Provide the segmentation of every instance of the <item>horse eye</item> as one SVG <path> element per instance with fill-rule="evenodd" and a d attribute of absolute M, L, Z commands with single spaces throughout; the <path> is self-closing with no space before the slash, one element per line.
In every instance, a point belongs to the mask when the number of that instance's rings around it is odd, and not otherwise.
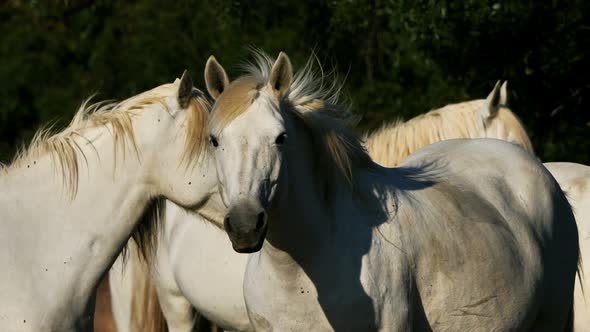
<path fill-rule="evenodd" d="M 275 140 L 275 144 L 278 145 L 283 145 L 285 142 L 287 138 L 287 137 L 286 133 L 281 133 L 280 136 L 279 134 Z"/>
<path fill-rule="evenodd" d="M 218 143 L 217 139 L 214 135 L 210 135 L 209 140 L 210 138 L 210 142 L 213 146 L 214 147 L 218 147 L 219 144 Z"/>

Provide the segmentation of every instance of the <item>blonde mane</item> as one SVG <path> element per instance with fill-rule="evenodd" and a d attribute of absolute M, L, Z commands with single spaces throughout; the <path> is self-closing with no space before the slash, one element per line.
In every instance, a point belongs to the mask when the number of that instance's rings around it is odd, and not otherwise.
<path fill-rule="evenodd" d="M 159 104 L 168 111 L 164 98 L 176 91 L 176 86 L 172 84 L 165 84 L 118 103 L 106 101 L 89 104 L 89 99 L 82 104 L 68 126 L 62 131 L 57 133 L 50 127 L 42 128 L 36 132 L 28 148 L 21 149 L 16 155 L 11 165 L 0 165 L 0 173 L 7 174 L 11 169 L 25 165 L 36 164 L 36 159 L 46 154 L 50 154 L 57 173 L 62 177 L 64 186 L 72 200 L 77 192 L 79 167 L 82 161 L 86 161 L 86 156 L 75 138 L 84 138 L 90 146 L 93 143 L 83 136 L 83 130 L 104 126 L 108 128 L 113 138 L 116 159 L 118 151 L 122 152 L 124 157 L 129 144 L 139 156 L 133 132 L 132 121 L 133 114 L 139 112 L 150 105 Z M 187 134 L 183 156 L 183 161 L 189 162 L 198 158 L 205 147 L 206 137 L 205 123 L 210 105 L 201 92 L 195 89 L 198 93 L 197 97 L 192 99 L 187 111 Z"/>
<path fill-rule="evenodd" d="M 314 149 L 318 149 L 314 155 L 320 159 L 317 164 L 318 170 L 325 180 L 327 186 L 335 185 L 334 168 L 338 170 L 337 175 L 342 176 L 352 188 L 355 183 L 355 171 L 360 168 L 370 168 L 374 165 L 364 148 L 359 138 L 352 134 L 347 127 L 355 121 L 347 104 L 339 102 L 341 86 L 333 73 L 325 74 L 315 56 L 311 55 L 304 67 L 295 73 L 287 93 L 278 102 L 280 109 L 300 120 L 310 131 Z M 274 60 L 261 51 L 254 51 L 254 57 L 255 61 L 244 66 L 246 74 L 233 81 L 230 85 L 219 97 L 214 105 L 209 124 L 212 133 L 216 135 L 228 124 L 247 109 L 258 97 L 261 90 L 267 88 Z M 318 63 L 318 69 L 314 69 L 314 63 Z"/>
<path fill-rule="evenodd" d="M 483 138 L 482 133 L 487 125 L 491 125 L 491 122 L 498 122 L 511 129 L 517 135 L 513 139 L 514 143 L 518 144 L 530 152 L 534 153 L 530 140 L 524 128 L 519 120 L 505 105 L 501 105 L 496 116 L 485 123 L 476 115 L 486 100 L 482 99 L 453 104 L 423 114 L 404 122 L 400 120 L 385 125 L 370 135 L 365 135 L 365 146 L 375 162 L 387 167 L 397 166 L 402 160 L 415 151 L 427 145 L 443 140 L 459 138 Z"/>

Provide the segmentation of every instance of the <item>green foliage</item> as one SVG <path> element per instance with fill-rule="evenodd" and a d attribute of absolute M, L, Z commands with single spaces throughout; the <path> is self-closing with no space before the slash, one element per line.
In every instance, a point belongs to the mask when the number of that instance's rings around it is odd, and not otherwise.
<path fill-rule="evenodd" d="M 198 86 L 203 87 L 202 74 L 207 57 L 213 53 L 233 77 L 238 73 L 235 65 L 249 57 L 245 46 L 257 46 L 273 55 L 284 49 L 291 57 L 295 66 L 302 65 L 313 49 L 323 62 L 332 65 L 347 79 L 345 89 L 362 118 L 361 129 L 370 129 L 397 117 L 408 118 L 448 103 L 485 97 L 498 79 L 509 79 L 510 105 L 530 130 L 536 150 L 542 159 L 590 163 L 590 128 L 588 58 L 590 47 L 589 2 L 584 0 L 524 1 L 463 1 L 343 0 L 297 1 L 293 0 L 253 1 L 226 0 L 212 1 L 124 1 L 101 0 L 56 2 L 42 1 L 7 1 L 0 6 L 0 161 L 7 161 L 19 143 L 28 141 L 39 126 L 51 121 L 65 125 L 84 98 L 98 92 L 97 99 L 121 99 L 172 80 L 188 68 Z"/>

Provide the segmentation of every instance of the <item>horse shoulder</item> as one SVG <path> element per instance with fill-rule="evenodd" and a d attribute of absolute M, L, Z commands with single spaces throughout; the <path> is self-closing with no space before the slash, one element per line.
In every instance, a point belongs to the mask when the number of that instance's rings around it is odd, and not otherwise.
<path fill-rule="evenodd" d="M 412 267 L 401 237 L 399 225 L 392 220 L 376 227 L 372 233 L 373 237 L 370 251 L 362 259 L 361 282 L 366 293 L 371 297 L 374 304 L 376 321 L 381 329 L 400 331 L 411 331 L 414 324 L 414 318 L 416 310 L 415 304 L 417 296 L 412 278 Z"/>

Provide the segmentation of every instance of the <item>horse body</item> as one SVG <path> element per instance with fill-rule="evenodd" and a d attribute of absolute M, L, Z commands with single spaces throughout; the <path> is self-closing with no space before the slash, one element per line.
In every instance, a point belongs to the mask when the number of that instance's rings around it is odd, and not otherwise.
<path fill-rule="evenodd" d="M 398 122 L 391 125 L 387 125 L 365 138 L 367 148 L 372 157 L 382 165 L 395 166 L 411 153 L 427 145 L 438 141 L 456 138 L 481 138 L 485 137 L 501 139 L 511 142 L 534 154 L 533 148 L 524 128 L 518 119 L 507 106 L 506 82 L 500 87 L 498 83 L 485 100 L 476 100 L 458 104 L 448 105 L 440 109 L 434 110 L 405 122 Z M 574 211 L 578 228 L 582 266 L 590 264 L 584 264 L 584 257 L 590 256 L 590 210 L 590 190 L 588 166 L 571 163 L 546 163 L 544 164 L 567 194 L 568 200 Z M 578 330 L 590 330 L 590 307 L 587 303 L 583 290 L 589 288 L 582 286 L 590 283 L 583 273 L 575 282 L 575 325 Z"/>
<path fill-rule="evenodd" d="M 213 57 L 207 64 L 206 79 L 209 92 L 216 100 L 209 126 L 215 153 L 221 198 L 228 209 L 224 224 L 234 249 L 239 252 L 256 252 L 249 257 L 244 282 L 244 295 L 250 320 L 256 330 L 451 330 L 519 330 L 552 331 L 565 329 L 572 310 L 574 278 L 578 254 L 577 233 L 572 211 L 558 185 L 542 165 L 530 154 L 512 144 L 496 140 L 453 140 L 434 144 L 418 152 L 399 169 L 382 169 L 371 161 L 358 141 L 340 124 L 347 120 L 326 93 L 314 92 L 316 79 L 304 70 L 293 77 L 290 60 L 283 54 L 274 62 L 262 55 L 249 76 L 228 84 L 227 75 Z"/>
<path fill-rule="evenodd" d="M 500 151 L 507 160 L 502 166 L 493 161 L 495 171 L 476 171 L 465 177 L 442 167 L 429 176 L 444 179 L 422 189 L 408 189 L 411 193 L 394 190 L 375 189 L 377 198 L 391 196 L 380 205 L 396 207 L 397 213 L 383 224 L 374 225 L 374 216 L 362 218 L 350 199 L 334 202 L 341 210 L 330 218 L 333 212 L 313 203 L 280 205 L 281 214 L 268 216 L 275 222 L 260 253 L 251 255 L 245 277 L 244 292 L 249 313 L 256 330 L 374 330 L 403 331 L 429 329 L 438 331 L 515 330 L 556 331 L 561 330 L 569 312 L 577 246 L 561 239 L 576 237 L 573 217 L 567 215 L 567 203 L 547 173 L 537 166 L 535 170 L 541 177 L 532 178 L 528 168 L 506 178 L 506 173 L 525 161 L 530 168 L 535 162 L 510 147 L 482 142 L 478 144 L 453 142 L 445 148 L 434 147 L 401 167 L 413 168 L 432 161 L 474 162 L 470 170 L 481 162 L 491 163 Z M 361 183 L 393 183 L 398 188 L 422 186 L 391 171 L 389 176 L 377 177 Z M 541 201 L 546 206 L 561 205 L 560 211 L 540 212 L 535 208 Z M 556 244 L 553 225 L 559 221 L 566 225 Z M 520 202 L 508 201 L 501 196 L 513 189 Z M 503 180 L 492 189 L 482 175 Z M 323 240 L 318 244 L 306 239 L 306 234 L 313 234 Z M 549 252 L 556 246 L 567 261 L 562 263 L 558 254 Z M 569 271 L 567 276 L 554 274 L 564 268 Z M 322 211 L 325 215 L 313 216 L 309 211 Z M 561 286 L 554 290 L 553 280 L 558 279 Z M 553 190 L 539 198 L 538 192 L 547 193 L 548 184 Z M 291 237 L 277 235 L 276 240 L 274 233 L 288 233 Z M 556 221 L 552 212 L 562 217 Z"/>
<path fill-rule="evenodd" d="M 4 267 L 0 277 L 0 328 L 7 331 L 74 330 L 91 330 L 94 295 L 98 282 L 124 246 L 143 213 L 155 197 L 167 197 L 184 206 L 205 207 L 215 192 L 215 178 L 202 171 L 210 164 L 198 157 L 202 146 L 202 118 L 206 117 L 207 105 L 202 96 L 197 98 L 189 76 L 185 74 L 181 81 L 161 86 L 115 105 L 82 107 L 68 128 L 61 133 L 48 137 L 41 132 L 35 139 L 31 147 L 10 166 L 1 169 L 0 182 L 3 190 L 0 196 L 0 209 L 2 213 L 0 238 L 5 248 L 0 255 L 0 262 Z M 166 164 L 177 161 L 173 171 Z M 198 179 L 200 186 L 190 184 L 192 179 Z"/>
<path fill-rule="evenodd" d="M 117 259 L 109 276 L 113 291 L 113 306 L 119 331 L 135 331 L 139 329 L 129 327 L 143 320 L 149 320 L 149 317 L 134 317 L 139 310 L 133 306 L 146 305 L 139 298 L 150 295 L 141 293 L 147 291 L 132 285 L 150 277 L 156 292 L 170 332 L 193 331 L 199 324 L 200 318 L 193 308 L 221 328 L 232 331 L 251 331 L 242 292 L 243 277 L 248 255 L 240 255 L 231 249 L 229 241 L 221 228 L 205 220 L 198 214 L 189 212 L 167 200 L 163 219 L 162 230 L 163 234 L 159 241 L 155 267 L 149 268 L 139 257 L 134 246 L 129 247 L 128 262 L 123 266 L 122 257 Z M 135 272 L 134 265 L 144 265 L 141 273 Z M 157 313 L 145 313 L 149 316 Z M 199 276 L 197 281 L 194 276 Z"/>
<path fill-rule="evenodd" d="M 274 222 L 261 251 L 250 255 L 244 278 L 244 295 L 251 323 L 256 331 L 281 330 L 301 331 L 305 330 L 324 331 L 338 330 L 371 331 L 386 327 L 392 330 L 406 331 L 411 330 L 413 309 L 411 303 L 410 274 L 402 252 L 389 242 L 400 244 L 398 225 L 381 220 L 384 224 L 376 226 L 373 218 L 385 218 L 378 209 L 375 214 L 360 213 L 353 202 L 336 212 L 328 211 L 315 204 L 293 204 L 276 206 L 276 212 L 269 212 L 269 221 Z M 309 185 L 298 180 L 296 186 L 290 186 L 288 196 L 295 199 L 293 194 Z M 307 192 L 306 196 L 315 199 L 323 199 Z M 298 179 L 308 178 L 302 174 Z"/>
<path fill-rule="evenodd" d="M 243 299 L 241 277 L 245 269 L 247 256 L 236 254 L 231 248 L 229 240 L 221 228 L 205 221 L 200 217 L 189 218 L 185 211 L 171 203 L 168 207 L 170 212 L 165 229 L 165 242 L 167 258 L 179 289 L 200 313 L 220 327 L 228 330 L 249 331 L 249 324 Z M 192 255 L 191 264 L 187 264 L 187 258 L 186 248 L 195 247 L 191 244 L 196 242 L 200 243 Z M 229 276 L 235 276 L 235 280 L 226 281 Z M 194 276 L 200 276 L 196 283 Z M 190 223 L 182 222 L 190 219 Z M 159 275 L 159 268 L 155 274 Z"/>
<path fill-rule="evenodd" d="M 449 165 L 444 173 L 431 175 L 444 179 L 439 188 L 437 184 L 418 193 L 412 193 L 408 205 L 422 217 L 424 210 L 435 211 L 421 228 L 415 226 L 419 221 L 408 221 L 407 241 L 416 247 L 417 289 L 432 330 L 500 330 L 562 331 L 571 309 L 571 300 L 577 243 L 566 243 L 567 239 L 576 239 L 576 226 L 566 199 L 553 179 L 531 156 L 520 149 L 476 139 L 466 146 L 450 141 L 435 144 L 417 152 L 401 164 L 401 169 L 429 163 Z M 454 143 L 458 149 L 448 150 L 440 147 L 444 144 L 451 147 Z M 495 321 L 494 316 L 507 317 L 504 322 Z M 568 269 L 567 278 L 561 273 L 562 269 Z M 444 223 L 437 222 L 434 218 L 441 218 L 442 213 Z M 529 313 L 515 308 L 529 308 Z M 419 194 L 424 194 L 425 199 L 417 199 Z M 549 209 L 539 209 L 540 205 Z"/>

